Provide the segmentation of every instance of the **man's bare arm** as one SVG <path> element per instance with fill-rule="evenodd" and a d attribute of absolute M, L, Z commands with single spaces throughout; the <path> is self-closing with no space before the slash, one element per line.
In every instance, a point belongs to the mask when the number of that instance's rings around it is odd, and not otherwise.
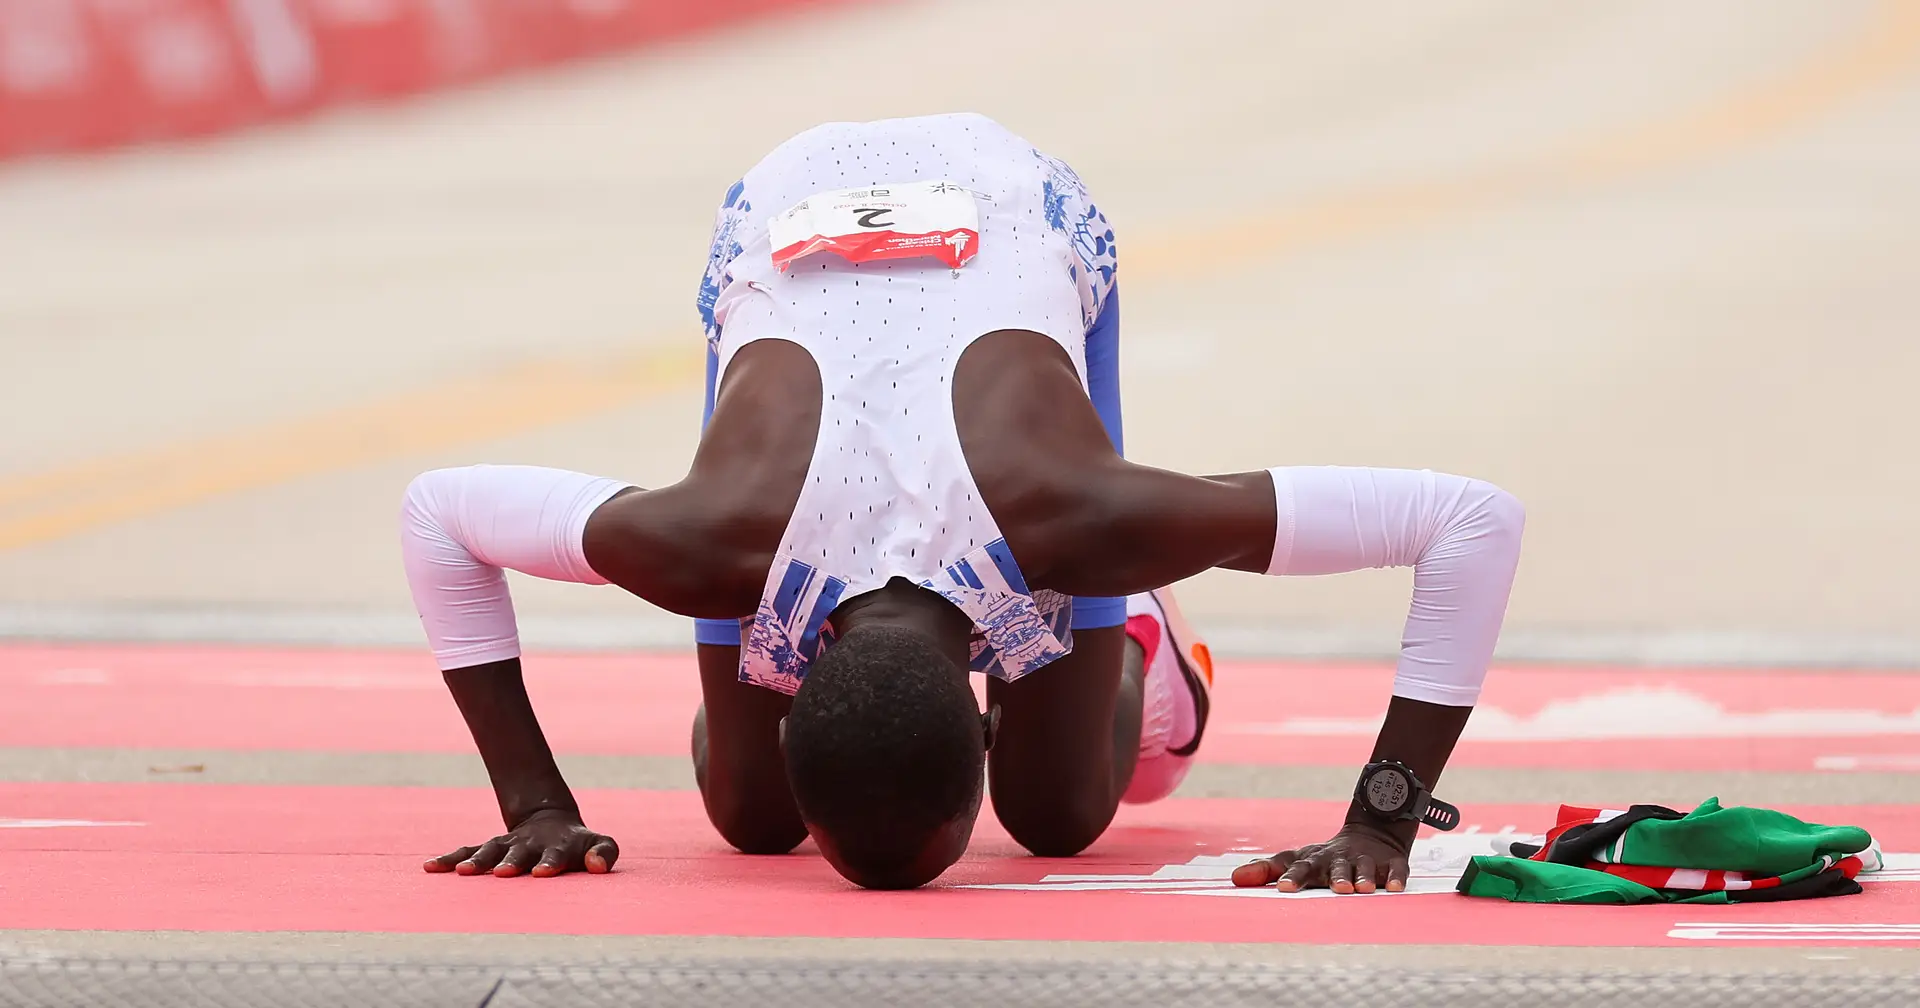
<path fill-rule="evenodd" d="M 1476 700 L 1498 637 L 1520 552 L 1525 512 L 1513 496 L 1484 481 L 1423 471 L 1332 467 L 1292 467 L 1202 479 L 1116 461 L 1100 474 L 1089 511 L 1111 517 L 1048 570 L 1050 588 L 1082 595 L 1124 594 L 1166 584 L 1216 566 L 1287 576 L 1329 574 L 1377 567 L 1413 567 L 1414 583 L 1389 710 L 1376 744 L 1375 759 L 1404 762 L 1429 788 L 1436 785 Z M 1406 857 L 1417 823 L 1385 823 L 1355 805 L 1339 837 L 1244 866 L 1235 879 L 1246 886 L 1276 883 L 1286 890 L 1325 885 L 1342 892 L 1401 887 L 1406 877 Z M 1095 544 L 1130 543 L 1125 551 Z"/>
<path fill-rule="evenodd" d="M 509 568 L 555 580 L 605 584 L 586 562 L 581 540 L 587 519 L 604 503 L 628 489 L 625 483 L 582 474 L 534 467 L 483 466 L 429 472 L 409 486 L 402 509 L 402 552 L 413 597 L 444 677 L 488 769 L 507 832 L 476 846 L 462 847 L 424 863 L 428 872 L 550 876 L 573 870 L 609 871 L 619 855 L 616 842 L 584 826 L 578 805 L 559 770 L 528 697 L 523 680 L 516 623 L 504 573 Z"/>
<path fill-rule="evenodd" d="M 475 846 L 462 847 L 424 863 L 428 872 L 491 873 L 500 878 L 528 873 L 541 878 L 581 869 L 597 874 L 611 870 L 619 855 L 616 841 L 588 829 L 583 825 L 579 808 L 558 767 L 529 701 L 518 658 L 444 672 L 444 678 L 471 732 L 485 764 L 508 832 Z"/>

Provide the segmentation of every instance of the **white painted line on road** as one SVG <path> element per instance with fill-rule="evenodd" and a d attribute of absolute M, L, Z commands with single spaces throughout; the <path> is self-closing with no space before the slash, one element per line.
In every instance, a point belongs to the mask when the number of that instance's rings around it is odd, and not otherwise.
<path fill-rule="evenodd" d="M 1884 753 L 1886 754 L 1830 755 L 1817 757 L 1814 762 L 1815 769 L 1830 771 L 1920 771 L 1920 753 Z"/>
<path fill-rule="evenodd" d="M 37 819 L 0 817 L 0 829 L 44 829 L 110 827 L 140 827 L 148 825 L 144 822 L 130 821 L 102 821 L 78 819 Z"/>
<path fill-rule="evenodd" d="M 1920 924 L 1904 923 L 1803 924 L 1797 923 L 1742 923 L 1689 922 L 1678 924 L 1667 932 L 1667 937 L 1681 939 L 1723 941 L 1887 941 L 1920 942 Z"/>
<path fill-rule="evenodd" d="M 1535 742 L 1638 739 L 1790 738 L 1898 735 L 1920 735 L 1920 709 L 1898 714 L 1866 709 L 1816 707 L 1782 708 L 1753 712 L 1732 712 L 1708 697 L 1676 686 L 1632 686 L 1550 701 L 1532 715 L 1518 715 L 1488 703 L 1477 707 L 1462 737 L 1468 741 Z M 1229 734 L 1300 736 L 1375 736 L 1380 729 L 1380 718 L 1328 718 L 1302 717 L 1275 722 L 1221 724 L 1220 729 Z"/>

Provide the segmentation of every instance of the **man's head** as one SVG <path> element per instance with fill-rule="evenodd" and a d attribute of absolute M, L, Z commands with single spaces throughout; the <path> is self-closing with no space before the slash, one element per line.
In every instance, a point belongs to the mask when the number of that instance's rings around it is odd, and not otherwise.
<path fill-rule="evenodd" d="M 963 854 L 982 799 L 985 751 L 992 722 L 983 719 L 963 672 L 923 634 L 892 624 L 864 624 L 851 629 L 812 663 L 783 726 L 782 741 L 789 781 L 800 813 L 824 855 L 843 876 L 863 887 L 882 889 L 913 888 L 935 878 Z"/>

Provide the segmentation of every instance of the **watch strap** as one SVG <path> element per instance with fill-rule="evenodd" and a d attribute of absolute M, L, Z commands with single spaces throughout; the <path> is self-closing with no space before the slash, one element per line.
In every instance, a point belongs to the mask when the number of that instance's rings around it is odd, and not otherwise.
<path fill-rule="evenodd" d="M 1446 802 L 1433 798 L 1429 795 L 1425 802 L 1425 807 L 1418 817 L 1421 822 L 1440 831 L 1451 831 L 1461 824 L 1461 814 L 1458 808 Z"/>

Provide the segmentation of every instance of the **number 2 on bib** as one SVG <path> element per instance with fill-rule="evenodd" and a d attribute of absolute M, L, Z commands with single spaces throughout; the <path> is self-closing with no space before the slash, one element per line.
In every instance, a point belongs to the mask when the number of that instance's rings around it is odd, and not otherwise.
<path fill-rule="evenodd" d="M 979 211 L 975 196 L 967 189 L 948 181 L 921 181 L 842 190 L 814 195 L 773 218 L 769 224 L 773 263 L 783 272 L 798 259 L 820 252 L 832 252 L 853 263 L 929 256 L 957 270 L 979 252 Z"/>

